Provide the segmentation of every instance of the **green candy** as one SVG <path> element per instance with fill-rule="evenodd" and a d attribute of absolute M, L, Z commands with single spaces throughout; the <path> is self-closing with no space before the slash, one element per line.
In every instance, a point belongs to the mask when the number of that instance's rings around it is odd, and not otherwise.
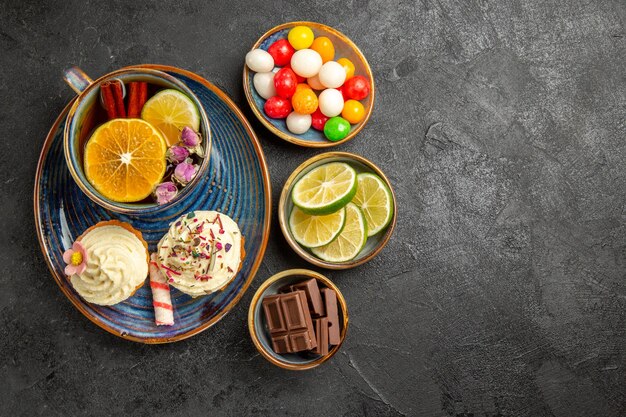
<path fill-rule="evenodd" d="M 350 123 L 342 117 L 337 116 L 331 118 L 325 123 L 324 128 L 324 133 L 327 139 L 334 142 L 344 139 L 348 135 L 350 131 Z"/>

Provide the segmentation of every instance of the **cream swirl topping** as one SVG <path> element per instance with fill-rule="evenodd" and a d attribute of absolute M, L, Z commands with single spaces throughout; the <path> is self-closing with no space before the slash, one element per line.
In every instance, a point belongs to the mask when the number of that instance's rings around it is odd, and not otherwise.
<path fill-rule="evenodd" d="M 113 225 L 107 225 L 94 228 L 81 238 L 80 242 L 85 246 L 88 260 L 84 273 L 72 275 L 70 279 L 73 286 L 80 296 L 89 302 L 100 305 L 112 305 L 127 299 L 145 279 L 148 273 L 147 252 L 143 244 L 134 234 L 122 227 Z"/>
<path fill-rule="evenodd" d="M 215 211 L 195 211 L 180 217 L 171 224 L 168 232 L 159 243 L 158 248 L 159 266 L 161 270 L 168 278 L 169 283 L 181 291 L 194 297 L 210 293 L 221 289 L 237 274 L 241 260 L 242 248 L 242 239 L 239 227 L 230 217 Z"/>

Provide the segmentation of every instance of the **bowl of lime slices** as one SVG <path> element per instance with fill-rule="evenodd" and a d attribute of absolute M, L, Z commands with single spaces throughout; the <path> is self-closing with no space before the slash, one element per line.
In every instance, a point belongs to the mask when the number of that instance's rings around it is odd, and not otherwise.
<path fill-rule="evenodd" d="M 279 224 L 288 243 L 297 254 L 312 264 L 329 269 L 346 269 L 358 266 L 374 258 L 382 250 L 389 240 L 395 227 L 397 214 L 395 194 L 387 177 L 375 164 L 361 156 L 345 152 L 331 152 L 318 155 L 307 160 L 294 170 L 284 185 L 279 202 Z"/>

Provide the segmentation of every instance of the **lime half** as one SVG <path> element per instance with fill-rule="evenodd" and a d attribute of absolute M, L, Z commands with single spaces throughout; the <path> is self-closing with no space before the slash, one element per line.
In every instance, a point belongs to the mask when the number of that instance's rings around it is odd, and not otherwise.
<path fill-rule="evenodd" d="M 329 243 L 340 233 L 344 226 L 345 222 L 345 209 L 343 208 L 336 212 L 328 215 L 318 216 L 310 215 L 303 212 L 295 205 L 289 219 L 289 227 L 294 238 L 299 244 L 308 248 L 318 247 Z"/>
<path fill-rule="evenodd" d="M 349 261 L 356 257 L 365 245 L 367 238 L 367 226 L 365 218 L 360 209 L 354 203 L 349 203 L 345 208 L 346 216 L 344 228 L 334 240 L 328 244 L 323 246 L 311 249 L 313 254 L 324 261 L 336 263 Z"/>
<path fill-rule="evenodd" d="M 323 215 L 333 213 L 339 210 L 352 200 L 356 192 L 357 186 L 357 175 L 355 170 L 346 163 L 338 162 L 332 162 L 317 167 L 305 174 L 294 186 L 291 194 L 293 203 L 306 213 L 316 215 Z"/>
<path fill-rule="evenodd" d="M 142 109 L 141 118 L 150 123 L 161 131 L 165 137 L 168 146 L 174 145 L 180 141 L 181 132 L 183 128 L 187 126 L 191 128 L 195 131 L 199 131 L 200 121 L 200 114 L 198 109 L 192 100 L 184 94 L 176 90 L 171 89 L 167 89 L 159 92 L 147 101 Z"/>
<path fill-rule="evenodd" d="M 376 175 L 369 173 L 362 173 L 357 175 L 357 192 L 352 201 L 355 204 L 363 211 L 368 225 L 368 236 L 375 235 L 386 227 L 391 220 L 393 212 L 393 200 L 392 193 L 382 179 Z"/>

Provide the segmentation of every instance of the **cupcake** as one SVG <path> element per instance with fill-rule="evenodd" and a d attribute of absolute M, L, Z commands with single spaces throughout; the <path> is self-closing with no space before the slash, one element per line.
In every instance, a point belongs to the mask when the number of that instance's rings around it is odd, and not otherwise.
<path fill-rule="evenodd" d="M 100 222 L 86 230 L 77 240 L 70 249 L 63 254 L 63 259 L 67 264 L 65 272 L 77 293 L 88 302 L 100 305 L 113 305 L 125 300 L 134 294 L 143 284 L 148 274 L 149 253 L 147 244 L 143 239 L 141 233 L 125 223 L 113 220 Z"/>
<path fill-rule="evenodd" d="M 236 222 L 226 215 L 215 211 L 195 211 L 182 216 L 172 223 L 168 232 L 161 240 L 158 245 L 158 263 L 161 270 L 168 278 L 168 283 L 183 292 L 193 297 L 211 293 L 223 289 L 236 276 L 245 255 L 243 238 Z"/>

